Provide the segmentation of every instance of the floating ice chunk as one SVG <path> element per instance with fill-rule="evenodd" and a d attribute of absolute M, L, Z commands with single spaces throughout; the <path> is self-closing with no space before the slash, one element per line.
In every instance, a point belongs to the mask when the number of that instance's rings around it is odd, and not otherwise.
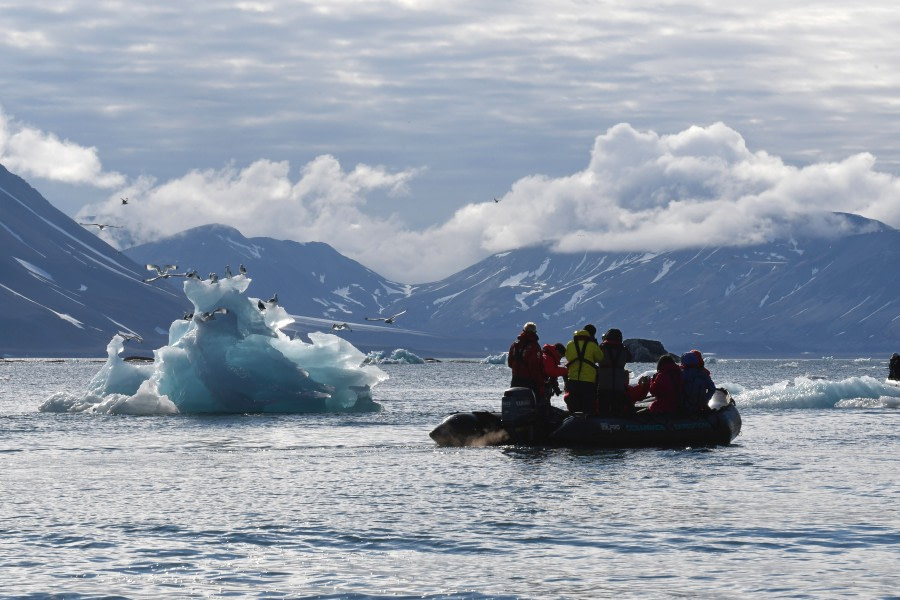
<path fill-rule="evenodd" d="M 488 364 L 505 365 L 507 362 L 508 352 L 503 352 L 496 355 L 490 355 L 482 359 L 480 363 L 484 364 Z"/>
<path fill-rule="evenodd" d="M 869 376 L 861 376 L 835 381 L 805 377 L 798 377 L 753 390 L 741 390 L 736 394 L 734 389 L 726 385 L 735 397 L 739 405 L 745 406 L 788 408 L 809 408 L 896 407 L 900 398 L 900 388 L 878 380 Z"/>
<path fill-rule="evenodd" d="M 150 364 L 134 364 L 121 359 L 124 340 L 116 334 L 107 347 L 107 361 L 82 395 L 58 394 L 47 400 L 39 409 L 48 412 L 74 412 L 89 411 L 112 414 L 241 413 L 277 412 L 290 413 L 381 409 L 371 398 L 371 389 L 388 376 L 375 366 L 363 365 L 366 356 L 344 339 L 327 333 L 310 333 L 311 343 L 287 337 L 280 329 L 294 321 L 276 302 L 263 302 L 245 295 L 250 281 L 244 274 L 212 282 L 189 278 L 184 281 L 184 292 L 194 305 L 193 315 L 173 322 L 169 327 L 169 344 L 154 351 L 154 361 Z"/>
<path fill-rule="evenodd" d="M 137 392 L 142 383 L 153 374 L 153 365 L 127 362 L 121 356 L 125 339 L 117 333 L 107 345 L 107 361 L 104 365 L 88 384 L 87 393 L 94 396 L 103 397 L 113 394 L 133 395 Z"/>
<path fill-rule="evenodd" d="M 395 349 L 388 355 L 383 351 L 372 351 L 366 356 L 365 361 L 368 364 L 425 364 L 424 360 L 408 350 L 402 349 Z"/>

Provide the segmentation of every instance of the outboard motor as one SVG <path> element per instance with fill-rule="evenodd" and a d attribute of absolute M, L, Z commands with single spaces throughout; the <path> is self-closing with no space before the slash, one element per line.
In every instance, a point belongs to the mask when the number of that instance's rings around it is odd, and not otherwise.
<path fill-rule="evenodd" d="M 531 389 L 522 387 L 514 387 L 506 390 L 502 399 L 501 416 L 504 428 L 508 433 L 513 443 L 531 443 L 535 441 L 535 434 L 538 415 L 535 396 Z"/>

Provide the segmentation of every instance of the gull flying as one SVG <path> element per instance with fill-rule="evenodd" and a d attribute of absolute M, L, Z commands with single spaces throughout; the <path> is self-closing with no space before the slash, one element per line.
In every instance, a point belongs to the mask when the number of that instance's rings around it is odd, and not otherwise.
<path fill-rule="evenodd" d="M 147 264 L 146 268 L 151 271 L 155 271 L 156 275 L 152 277 L 143 279 L 144 282 L 151 282 L 161 278 L 164 279 L 173 276 L 182 276 L 185 274 L 171 273 L 169 272 L 177 268 L 177 265 L 166 265 L 162 267 L 154 264 Z"/>
<path fill-rule="evenodd" d="M 79 224 L 83 226 L 93 226 L 98 227 L 98 229 L 102 231 L 106 228 L 122 228 L 121 226 L 117 226 L 109 224 L 97 223 L 88 223 L 80 222 Z"/>
<path fill-rule="evenodd" d="M 393 324 L 396 318 L 408 312 L 405 309 L 400 312 L 391 316 L 387 317 L 377 317 L 375 318 L 365 317 L 365 320 L 372 321 L 382 321 L 386 324 Z"/>

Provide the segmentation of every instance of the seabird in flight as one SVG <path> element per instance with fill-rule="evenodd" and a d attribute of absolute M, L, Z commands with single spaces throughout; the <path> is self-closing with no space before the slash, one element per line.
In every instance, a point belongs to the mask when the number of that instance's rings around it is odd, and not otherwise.
<path fill-rule="evenodd" d="M 127 333 L 122 331 L 118 331 L 117 334 L 125 340 L 130 340 L 135 341 L 139 343 L 143 343 L 143 338 L 139 334 L 133 333 Z"/>
<path fill-rule="evenodd" d="M 382 321 L 386 324 L 393 324 L 396 318 L 406 313 L 406 308 L 400 312 L 391 316 L 387 317 L 379 317 L 375 318 L 365 317 L 365 320 L 372 321 Z"/>
<path fill-rule="evenodd" d="M 332 330 L 343 330 L 352 331 L 351 327 L 346 323 L 333 323 L 331 326 Z"/>
<path fill-rule="evenodd" d="M 127 205 L 128 203 L 128 199 L 127 197 L 123 197 L 121 198 L 120 198 L 122 205 Z"/>
<path fill-rule="evenodd" d="M 94 226 L 98 227 L 101 231 L 107 228 L 122 228 L 121 226 L 117 226 L 109 224 L 97 223 L 86 223 L 80 222 L 79 224 L 83 226 Z"/>
<path fill-rule="evenodd" d="M 180 274 L 169 272 L 177 268 L 177 265 L 166 265 L 162 267 L 154 264 L 147 264 L 146 268 L 151 271 L 155 271 L 157 275 L 143 280 L 145 282 L 151 282 L 163 278 L 168 278 L 172 276 L 179 276 Z"/>

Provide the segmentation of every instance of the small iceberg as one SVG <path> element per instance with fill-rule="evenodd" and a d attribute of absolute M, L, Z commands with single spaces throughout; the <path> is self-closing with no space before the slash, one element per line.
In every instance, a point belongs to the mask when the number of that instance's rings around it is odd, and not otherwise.
<path fill-rule="evenodd" d="M 365 364 L 425 364 L 425 360 L 411 352 L 404 349 L 395 349 L 389 355 L 384 351 L 373 351 L 368 354 L 365 359 Z"/>
<path fill-rule="evenodd" d="M 508 352 L 503 352 L 496 355 L 490 355 L 480 360 L 480 364 L 507 365 L 507 360 Z"/>
<path fill-rule="evenodd" d="M 43 412 L 97 412 L 110 414 L 161 415 L 184 413 L 299 413 L 349 411 L 378 411 L 381 407 L 371 398 L 371 388 L 389 377 L 375 365 L 365 364 L 367 356 L 343 338 L 327 333 L 311 332 L 309 344 L 298 338 L 292 339 L 281 331 L 294 321 L 280 305 L 245 296 L 251 280 L 244 274 L 212 281 L 189 278 L 184 281 L 184 291 L 194 308 L 193 314 L 173 322 L 169 328 L 169 344 L 154 351 L 153 363 L 130 362 L 121 357 L 124 341 L 123 335 L 114 335 L 107 348 L 107 361 L 81 394 L 62 392 L 49 397 L 38 409 Z"/>

